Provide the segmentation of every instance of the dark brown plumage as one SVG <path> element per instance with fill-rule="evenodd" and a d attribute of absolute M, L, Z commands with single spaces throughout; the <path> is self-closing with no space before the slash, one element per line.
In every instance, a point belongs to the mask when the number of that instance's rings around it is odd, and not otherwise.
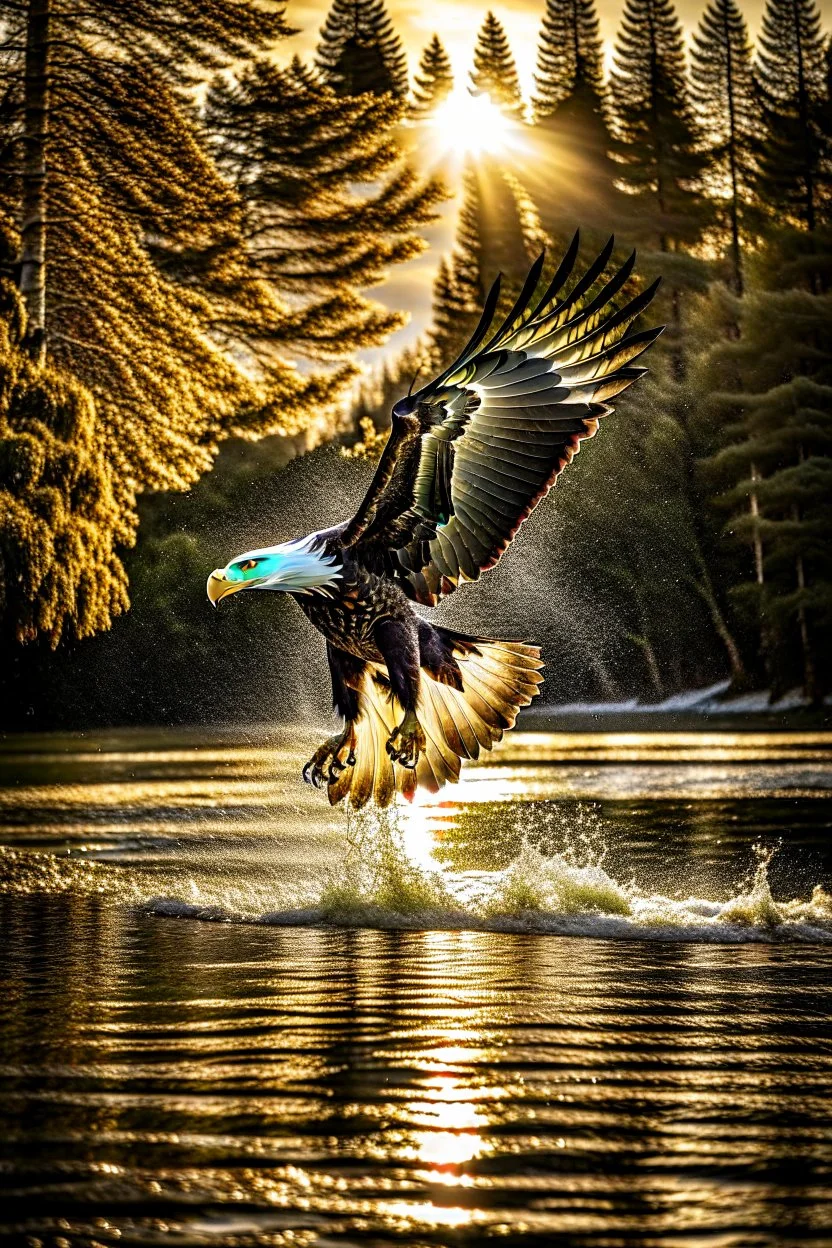
<path fill-rule="evenodd" d="M 278 588 L 294 594 L 312 623 L 326 637 L 335 704 L 346 720 L 344 731 L 322 745 L 304 769 L 306 779 L 326 786 L 333 803 L 348 795 L 356 807 L 373 798 L 384 806 L 398 790 L 411 797 L 418 783 L 435 790 L 459 774 L 460 761 L 492 746 L 539 690 L 540 650 L 524 643 L 467 637 L 435 626 L 415 615 L 411 603 L 434 606 L 464 580 L 475 580 L 501 558 L 522 523 L 611 408 L 610 401 L 645 371 L 632 365 L 662 331 L 629 332 L 650 301 L 658 283 L 629 299 L 623 293 L 634 268 L 635 255 L 604 279 L 613 251 L 612 239 L 582 276 L 572 278 L 579 247 L 577 235 L 554 276 L 540 293 L 544 257 L 535 262 L 512 309 L 493 333 L 492 327 L 499 296 L 499 278 L 489 293 L 478 328 L 457 360 L 435 380 L 394 406 L 390 436 L 364 500 L 352 520 L 297 543 L 243 556 L 216 577 L 213 602 L 236 588 Z M 301 566 L 302 583 L 284 569 Z M 231 577 L 249 581 L 228 588 Z M 274 572 L 259 575 L 271 559 Z"/>

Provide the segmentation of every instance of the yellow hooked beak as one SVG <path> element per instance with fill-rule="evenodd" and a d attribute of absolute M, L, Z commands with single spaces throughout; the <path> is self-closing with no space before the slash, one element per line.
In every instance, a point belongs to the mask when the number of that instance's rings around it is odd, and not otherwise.
<path fill-rule="evenodd" d="M 207 597 L 216 609 L 221 599 L 249 586 L 244 581 L 236 582 L 229 581 L 225 575 L 223 569 L 215 569 L 209 576 L 207 582 Z"/>

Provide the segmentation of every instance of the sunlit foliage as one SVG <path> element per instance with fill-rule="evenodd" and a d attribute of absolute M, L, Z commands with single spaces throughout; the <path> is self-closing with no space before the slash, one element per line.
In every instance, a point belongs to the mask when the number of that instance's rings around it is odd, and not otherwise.
<path fill-rule="evenodd" d="M 517 120 L 522 119 L 524 108 L 516 65 L 504 28 L 493 12 L 489 10 L 479 30 L 473 56 L 473 66 L 470 76 L 471 87 L 476 91 L 485 93 L 508 115 Z"/>
<path fill-rule="evenodd" d="M 297 61 L 285 68 L 261 59 L 231 80 L 215 79 L 207 98 L 205 124 L 217 160 L 245 204 L 240 228 L 251 273 L 285 298 L 288 308 L 267 323 L 236 321 L 237 336 L 254 357 L 288 346 L 313 359 L 340 360 L 363 348 L 380 345 L 406 318 L 368 299 L 363 290 L 382 281 L 390 266 L 414 258 L 426 245 L 416 229 L 432 220 L 444 190 L 438 183 L 421 180 L 403 161 L 392 131 L 405 112 L 405 103 L 397 96 L 368 94 L 343 98 Z"/>
<path fill-rule="evenodd" d="M 8 15 L 0 156 L 0 205 L 19 232 L 18 258 L 11 268 L 26 308 L 24 347 L 35 366 L 45 367 L 44 384 L 56 405 L 66 401 L 66 420 L 77 424 L 79 446 L 91 446 L 107 462 L 107 483 L 122 513 L 117 536 L 122 542 L 132 535 L 136 495 L 148 489 L 185 489 L 210 466 L 220 441 L 231 434 L 260 434 L 274 417 L 254 381 L 225 348 L 218 327 L 232 314 L 258 316 L 269 293 L 245 281 L 240 236 L 241 208 L 234 192 L 220 177 L 200 143 L 193 114 L 181 91 L 194 75 L 265 46 L 286 32 L 280 10 L 232 0 L 121 5 L 107 0 L 53 0 L 49 5 L 32 2 Z M 59 618 L 77 613 L 77 633 L 107 624 L 109 608 L 96 603 L 78 566 L 67 568 L 61 607 L 54 606 L 49 583 L 38 574 L 41 600 L 23 633 L 60 631 Z M 286 364 L 272 371 L 265 389 L 296 395 L 295 408 L 307 384 Z M 77 467 L 65 462 L 66 481 L 55 457 L 54 488 L 75 502 Z M 87 528 L 90 569 L 96 565 L 92 523 Z M 109 552 L 113 535 L 102 517 L 101 540 Z M 108 600 L 114 607 L 124 605 L 122 582 Z M 21 530 L 7 529 L 9 545 Z M 67 587 L 78 588 L 74 607 Z M 76 542 L 73 558 L 84 563 Z"/>
<path fill-rule="evenodd" d="M 55 647 L 64 635 L 81 638 L 108 626 L 127 605 L 126 578 L 115 548 L 132 540 L 132 524 L 117 500 L 92 396 L 83 386 L 50 365 L 36 366 L 22 346 L 27 317 L 19 294 L 8 276 L 0 276 L 0 635 L 4 646 L 41 635 Z M 0 229 L 0 272 L 7 271 L 8 260 L 19 244 L 12 230 L 7 225 Z"/>

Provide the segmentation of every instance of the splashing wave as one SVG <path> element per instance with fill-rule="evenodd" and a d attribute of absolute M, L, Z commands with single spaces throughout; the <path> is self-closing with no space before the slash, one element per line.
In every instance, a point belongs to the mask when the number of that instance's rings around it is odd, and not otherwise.
<path fill-rule="evenodd" d="M 240 921 L 279 926 L 327 924 L 349 928 L 461 930 L 569 935 L 607 939 L 687 941 L 718 943 L 775 942 L 832 942 L 832 896 L 817 885 L 808 900 L 775 901 L 771 893 L 767 871 L 775 850 L 756 847 L 756 866 L 746 885 L 726 902 L 691 896 L 681 899 L 642 891 L 635 882 L 621 884 L 603 868 L 603 854 L 577 858 L 569 852 L 545 855 L 527 841 L 514 861 L 502 871 L 459 872 L 420 866 L 408 856 L 396 820 L 376 815 L 357 820 L 345 859 L 301 906 L 256 915 L 167 898 L 154 898 L 143 906 L 154 915 L 220 921 Z"/>

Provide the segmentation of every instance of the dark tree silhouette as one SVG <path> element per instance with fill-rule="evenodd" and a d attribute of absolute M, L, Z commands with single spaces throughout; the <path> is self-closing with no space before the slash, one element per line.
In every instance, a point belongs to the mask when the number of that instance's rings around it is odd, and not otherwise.
<path fill-rule="evenodd" d="M 671 353 L 675 380 L 680 381 L 684 373 L 684 344 L 682 340 L 682 291 L 705 287 L 703 264 L 690 253 L 700 244 L 711 209 L 704 195 L 703 179 L 707 161 L 691 105 L 686 78 L 683 32 L 671 0 L 627 0 L 616 47 L 615 68 L 611 83 L 621 184 L 631 196 L 632 212 L 627 234 L 655 251 L 669 297 L 670 334 L 665 336 L 663 349 Z"/>
<path fill-rule="evenodd" d="M 769 0 L 764 14 L 754 74 L 762 102 L 764 129 L 757 190 L 760 199 L 777 219 L 783 214 L 800 222 L 811 232 L 818 224 L 819 200 L 828 194 L 830 167 L 829 137 L 825 130 L 823 113 L 827 97 L 827 65 L 818 9 L 812 0 Z"/>
<path fill-rule="evenodd" d="M 321 31 L 316 56 L 316 63 L 325 81 L 340 95 L 359 95 L 363 93 L 406 95 L 408 88 L 407 62 L 400 40 L 394 29 L 383 0 L 334 0 Z"/>
<path fill-rule="evenodd" d="M 730 241 L 731 279 L 734 290 L 740 295 L 743 290 L 743 244 L 748 232 L 747 221 L 752 216 L 756 142 L 759 136 L 759 108 L 752 75 L 751 52 L 746 23 L 734 0 L 712 0 L 694 34 L 691 53 L 691 73 L 693 97 L 700 116 L 711 155 L 707 176 L 712 199 L 720 206 L 724 195 L 726 227 Z"/>
<path fill-rule="evenodd" d="M 828 174 L 832 132 L 826 58 L 816 9 L 800 0 L 787 6 L 775 0 L 766 9 L 756 70 L 765 123 L 756 185 L 762 210 L 771 215 L 763 230 L 763 244 L 753 263 L 753 281 L 733 310 L 739 334 L 713 346 L 704 361 L 709 387 L 703 406 L 716 412 L 719 435 L 706 468 L 713 483 L 716 508 L 728 516 L 727 530 L 753 553 L 753 567 L 732 586 L 738 609 L 756 627 L 770 687 L 778 695 L 799 679 L 808 699 L 818 706 L 832 683 L 826 638 L 832 624 L 832 513 L 827 502 L 832 494 L 832 340 L 828 307 L 829 274 L 832 270 L 832 242 Z"/>
<path fill-rule="evenodd" d="M 683 32 L 671 0 L 627 0 L 616 46 L 615 67 L 611 82 L 618 139 L 616 147 L 621 165 L 621 177 L 629 192 L 638 197 L 637 212 L 643 234 L 664 253 L 699 242 L 703 226 L 703 199 L 701 181 L 706 162 L 689 97 L 686 78 Z"/>
<path fill-rule="evenodd" d="M 537 65 L 535 76 L 536 92 L 533 102 L 536 120 L 540 120 L 552 114 L 561 103 L 583 87 L 589 87 L 600 101 L 604 96 L 603 56 L 598 17 L 594 0 L 547 0 L 539 39 Z"/>
<path fill-rule="evenodd" d="M 608 125 L 599 25 L 594 0 L 549 0 L 541 29 L 536 76 L 537 92 L 534 103 L 537 138 L 542 158 L 528 172 L 529 183 L 540 206 L 542 220 L 549 231 L 565 244 L 579 226 L 589 242 L 599 233 L 609 234 L 610 223 L 626 216 L 626 206 L 620 202 L 614 185 L 619 172 L 611 157 L 612 141 Z M 557 192 L 552 194 L 552 179 L 557 183 Z"/>
<path fill-rule="evenodd" d="M 770 689 L 777 696 L 799 681 L 810 701 L 818 705 L 832 683 L 828 639 L 832 625 L 832 375 L 832 329 L 826 296 L 813 293 L 806 279 L 822 266 L 827 273 L 832 259 L 832 238 L 826 225 L 813 232 L 787 228 L 765 250 L 755 266 L 755 283 L 735 309 L 740 335 L 713 346 L 701 365 L 712 387 L 704 402 L 715 411 L 720 437 L 705 467 L 714 492 L 716 512 L 726 520 L 726 531 L 753 555 L 746 575 L 735 580 L 731 590 L 739 610 L 757 629 Z M 792 285 L 802 271 L 801 286 Z"/>
<path fill-rule="evenodd" d="M 438 36 L 434 34 L 430 42 L 423 51 L 414 81 L 412 115 L 418 119 L 428 116 L 446 99 L 453 89 L 453 75 L 451 65 L 444 47 Z"/>

